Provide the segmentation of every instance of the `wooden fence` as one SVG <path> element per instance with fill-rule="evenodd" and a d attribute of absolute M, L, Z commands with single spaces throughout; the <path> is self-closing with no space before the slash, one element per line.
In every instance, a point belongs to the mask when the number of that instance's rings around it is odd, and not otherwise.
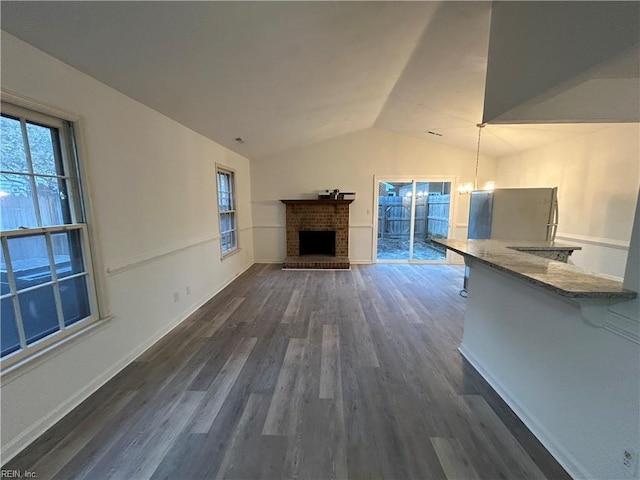
<path fill-rule="evenodd" d="M 416 210 L 414 236 L 415 240 L 428 240 L 432 238 L 447 238 L 448 234 L 450 195 L 430 195 L 416 198 Z M 380 196 L 378 204 L 378 238 L 400 238 L 409 236 L 411 225 L 411 198 L 400 196 Z"/>
<path fill-rule="evenodd" d="M 12 230 L 21 227 L 35 228 L 39 226 L 38 224 L 33 202 L 32 198 L 10 195 L 2 198 L 2 221 L 3 229 Z M 57 225 L 64 224 L 63 215 L 63 203 L 58 195 L 46 195 L 38 194 L 38 201 L 42 220 L 44 225 Z"/>
<path fill-rule="evenodd" d="M 436 238 L 448 238 L 448 232 L 450 212 L 450 194 L 446 195 L 430 195 L 428 198 L 427 231 L 427 239 Z"/>
<path fill-rule="evenodd" d="M 2 230 L 16 230 L 21 227 L 34 228 L 38 227 L 37 219 L 34 208 L 32 198 L 9 195 L 1 199 L 2 205 Z M 19 261 L 37 257 L 47 258 L 46 244 L 42 235 L 36 235 L 29 238 L 21 238 L 10 241 L 10 246 L 12 261 Z M 39 195 L 38 199 L 42 221 L 45 226 L 64 224 L 63 213 L 63 203 L 58 195 Z M 68 234 L 57 234 L 52 236 L 55 253 L 64 252 L 68 249 L 66 238 Z"/>

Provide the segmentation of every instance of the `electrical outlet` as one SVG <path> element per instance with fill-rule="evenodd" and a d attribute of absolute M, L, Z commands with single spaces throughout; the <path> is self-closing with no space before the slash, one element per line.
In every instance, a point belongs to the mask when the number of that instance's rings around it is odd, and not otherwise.
<path fill-rule="evenodd" d="M 174 303 L 177 303 L 179 300 L 179 292 L 174 292 Z"/>
<path fill-rule="evenodd" d="M 637 467 L 638 457 L 638 452 L 630 450 L 624 450 L 622 462 L 627 471 L 631 473 L 635 473 Z"/>
<path fill-rule="evenodd" d="M 191 290 L 190 286 L 186 286 L 186 295 L 190 295 L 191 291 Z"/>

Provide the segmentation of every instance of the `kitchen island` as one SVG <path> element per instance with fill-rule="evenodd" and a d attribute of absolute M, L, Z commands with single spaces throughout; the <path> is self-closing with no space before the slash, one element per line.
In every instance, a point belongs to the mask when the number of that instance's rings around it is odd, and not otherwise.
<path fill-rule="evenodd" d="M 576 298 L 632 299 L 637 297 L 637 293 L 624 288 L 622 282 L 600 275 L 588 272 L 567 263 L 542 257 L 551 253 L 572 251 L 580 248 L 556 242 L 537 241 L 475 240 L 434 239 L 433 241 L 463 256 L 468 267 L 475 262 L 480 263 L 562 296 Z"/>
<path fill-rule="evenodd" d="M 437 240 L 439 244 L 463 256 L 469 269 L 468 293 L 463 340 L 459 350 L 492 386 L 537 437 L 574 478 L 638 478 L 636 471 L 623 465 L 622 459 L 628 448 L 637 453 L 640 397 L 638 386 L 640 359 L 640 341 L 636 292 L 624 287 L 623 282 L 605 276 L 587 272 L 575 266 L 526 253 L 533 245 L 529 242 L 484 240 Z M 617 306 L 631 303 L 631 316 L 620 315 Z M 541 248 L 559 247 L 555 245 L 537 245 Z"/>

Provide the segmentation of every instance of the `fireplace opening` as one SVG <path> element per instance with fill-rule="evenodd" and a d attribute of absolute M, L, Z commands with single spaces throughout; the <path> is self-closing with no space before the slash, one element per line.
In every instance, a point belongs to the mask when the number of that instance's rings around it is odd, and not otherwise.
<path fill-rule="evenodd" d="M 336 250 L 336 231 L 309 231 L 301 230 L 299 233 L 299 255 L 328 255 L 335 256 Z"/>

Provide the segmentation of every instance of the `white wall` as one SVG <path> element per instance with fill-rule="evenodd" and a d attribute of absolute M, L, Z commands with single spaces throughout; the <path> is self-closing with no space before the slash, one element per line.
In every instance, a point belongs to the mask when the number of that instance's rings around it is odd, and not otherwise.
<path fill-rule="evenodd" d="M 473 263 L 470 273 L 462 352 L 574 479 L 639 479 L 637 467 L 630 469 L 622 466 L 625 449 L 637 455 L 640 442 L 640 391 L 637 384 L 640 373 L 640 351 L 638 344 L 609 330 L 592 326 L 583 318 L 578 304 L 558 295 L 478 263 Z M 636 309 L 636 336 L 638 314 Z"/>
<path fill-rule="evenodd" d="M 558 186 L 560 214 L 557 240 L 582 246 L 584 250 L 575 252 L 569 261 L 587 270 L 623 278 L 638 192 L 640 163 L 640 125 L 636 123 L 609 126 L 597 131 L 500 159 L 497 163 L 496 187 L 523 187 Z"/>
<path fill-rule="evenodd" d="M 355 132 L 300 148 L 251 161 L 255 256 L 257 262 L 281 262 L 285 255 L 284 216 L 284 206 L 279 199 L 315 198 L 318 191 L 336 188 L 349 192 L 356 192 L 356 200 L 350 205 L 350 258 L 353 263 L 370 263 L 372 258 L 372 240 L 374 208 L 374 176 L 394 176 L 405 175 L 409 178 L 432 176 L 444 176 L 457 177 L 459 182 L 474 181 L 476 154 L 472 152 L 408 136 L 373 128 Z M 453 238 L 466 238 L 466 229 L 468 217 L 468 197 L 453 193 L 454 219 L 452 233 Z M 495 162 L 490 157 L 480 157 L 479 184 L 494 177 Z"/>
<path fill-rule="evenodd" d="M 2 37 L 2 88 L 80 117 L 84 163 L 89 179 L 98 265 L 96 274 L 102 281 L 110 312 L 114 317 L 92 332 L 49 354 L 29 367 L 7 375 L 2 380 L 2 449 L 4 462 L 29 443 L 164 334 L 253 263 L 253 243 L 250 195 L 250 172 L 248 160 L 236 154 L 3 32 Z M 241 252 L 220 261 L 215 182 L 215 163 L 219 163 L 236 170 Z M 180 300 L 174 304 L 173 292 L 179 292 Z"/>

